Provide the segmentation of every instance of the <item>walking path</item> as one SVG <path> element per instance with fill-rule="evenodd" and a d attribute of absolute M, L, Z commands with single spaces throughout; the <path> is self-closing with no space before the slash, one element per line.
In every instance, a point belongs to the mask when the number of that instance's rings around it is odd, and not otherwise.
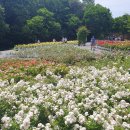
<path fill-rule="evenodd" d="M 102 47 L 96 46 L 95 51 L 92 51 L 91 48 L 91 43 L 89 42 L 84 45 L 86 46 L 77 46 L 77 47 L 82 49 L 86 49 L 96 54 L 101 54 L 105 52 L 110 52 L 110 49 L 109 49 Z"/>
<path fill-rule="evenodd" d="M 0 51 L 0 58 L 13 58 L 13 56 L 11 54 L 15 51 L 13 50 L 8 50 L 4 51 Z"/>

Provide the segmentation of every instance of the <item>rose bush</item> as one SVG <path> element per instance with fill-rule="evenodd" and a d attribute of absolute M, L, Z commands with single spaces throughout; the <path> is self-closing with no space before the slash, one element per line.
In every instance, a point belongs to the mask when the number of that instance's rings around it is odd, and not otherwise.
<path fill-rule="evenodd" d="M 97 40 L 97 45 L 110 48 L 113 49 L 127 50 L 130 50 L 130 41 L 116 41 L 102 40 Z"/>
<path fill-rule="evenodd" d="M 85 67 L 77 67 L 71 66 L 67 68 L 61 67 L 61 69 L 53 68 L 46 68 L 45 73 L 38 74 L 33 78 L 33 82 L 21 80 L 18 82 L 14 82 L 14 79 L 9 80 L 0 80 L 0 119 L 1 117 L 0 128 L 3 130 L 19 130 L 17 129 L 26 130 L 121 130 L 129 130 L 130 128 L 130 74 L 121 67 L 120 68 L 114 67 L 105 67 L 98 69 L 93 66 Z M 65 72 L 63 74 L 62 70 Z"/>

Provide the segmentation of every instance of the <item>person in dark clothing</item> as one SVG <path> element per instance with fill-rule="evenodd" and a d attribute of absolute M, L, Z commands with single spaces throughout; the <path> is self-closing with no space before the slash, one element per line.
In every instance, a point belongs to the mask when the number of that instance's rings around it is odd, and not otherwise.
<path fill-rule="evenodd" d="M 91 38 L 91 50 L 95 50 L 96 42 L 96 40 L 94 36 Z"/>

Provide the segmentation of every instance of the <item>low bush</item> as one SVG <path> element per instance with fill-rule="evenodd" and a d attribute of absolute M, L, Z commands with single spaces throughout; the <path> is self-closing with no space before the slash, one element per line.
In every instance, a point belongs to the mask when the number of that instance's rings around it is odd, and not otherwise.
<path fill-rule="evenodd" d="M 83 26 L 79 28 L 77 33 L 77 37 L 79 45 L 85 45 L 85 44 L 87 40 L 87 36 L 89 33 L 88 29 L 84 26 Z"/>

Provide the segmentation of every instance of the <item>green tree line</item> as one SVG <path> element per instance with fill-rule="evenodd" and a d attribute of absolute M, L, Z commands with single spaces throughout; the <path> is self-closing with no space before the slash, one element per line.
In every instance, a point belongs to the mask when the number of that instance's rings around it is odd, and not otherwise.
<path fill-rule="evenodd" d="M 62 0 L 0 0 L 0 47 L 1 49 L 6 48 L 6 49 L 14 46 L 15 44 L 36 42 L 39 38 L 40 41 L 50 41 L 54 38 L 59 41 L 62 37 L 66 37 L 69 39 L 76 39 L 76 33 L 78 28 L 83 25 L 87 27 L 90 32 L 91 35 L 95 35 L 95 37 L 99 38 L 103 38 L 111 32 L 127 33 L 130 29 L 130 25 L 129 21 L 130 21 L 129 15 L 126 15 L 116 19 L 113 19 L 110 10 L 100 5 L 96 5 L 94 4 L 94 0 Z M 125 23 L 124 21 L 125 18 Z"/>

